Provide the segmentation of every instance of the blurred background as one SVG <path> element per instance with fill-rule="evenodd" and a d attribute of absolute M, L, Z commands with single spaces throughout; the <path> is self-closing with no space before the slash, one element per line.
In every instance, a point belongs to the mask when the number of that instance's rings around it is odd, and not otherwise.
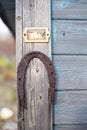
<path fill-rule="evenodd" d="M 16 62 L 15 45 L 16 47 L 15 38 L 15 0 L 0 0 L 0 130 L 17 130 L 17 109 L 16 96 L 17 98 L 16 89 Z"/>

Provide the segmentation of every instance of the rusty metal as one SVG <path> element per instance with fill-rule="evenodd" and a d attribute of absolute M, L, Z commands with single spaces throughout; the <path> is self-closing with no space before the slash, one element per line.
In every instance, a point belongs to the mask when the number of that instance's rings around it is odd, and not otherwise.
<path fill-rule="evenodd" d="M 19 105 L 18 120 L 18 126 L 20 130 L 23 130 L 21 129 L 25 130 L 23 128 L 23 123 L 24 117 L 23 113 L 24 115 L 24 110 L 28 109 L 27 108 L 27 100 L 25 92 L 25 77 L 27 68 L 30 62 L 33 58 L 37 58 L 41 60 L 45 66 L 48 73 L 49 83 L 50 87 L 49 85 L 48 92 L 48 96 L 49 104 L 51 104 L 52 103 L 54 99 L 54 95 L 55 81 L 54 70 L 53 65 L 49 58 L 44 54 L 40 52 L 35 51 L 30 53 L 29 53 L 24 56 L 21 60 L 18 66 L 17 74 L 17 78 L 18 94 L 18 101 Z"/>

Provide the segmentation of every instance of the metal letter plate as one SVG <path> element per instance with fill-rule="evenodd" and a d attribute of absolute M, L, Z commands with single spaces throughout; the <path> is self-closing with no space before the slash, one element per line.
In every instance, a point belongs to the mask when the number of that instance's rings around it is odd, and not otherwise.
<path fill-rule="evenodd" d="M 44 43 L 48 42 L 50 35 L 50 31 L 49 33 L 48 28 L 34 28 L 30 27 L 32 28 L 28 27 L 30 28 L 25 28 L 23 34 L 24 42 L 27 43 Z"/>

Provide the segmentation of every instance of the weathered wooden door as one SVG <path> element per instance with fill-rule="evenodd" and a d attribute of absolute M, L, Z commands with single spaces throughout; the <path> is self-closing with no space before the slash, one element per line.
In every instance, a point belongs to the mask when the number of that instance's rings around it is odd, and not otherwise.
<path fill-rule="evenodd" d="M 87 1 L 85 0 L 52 0 L 52 38 L 53 36 L 52 43 L 52 51 L 53 61 L 55 66 L 56 78 L 55 101 L 54 106 L 54 117 L 53 115 L 54 120 L 53 125 L 54 123 L 54 130 L 87 130 Z"/>

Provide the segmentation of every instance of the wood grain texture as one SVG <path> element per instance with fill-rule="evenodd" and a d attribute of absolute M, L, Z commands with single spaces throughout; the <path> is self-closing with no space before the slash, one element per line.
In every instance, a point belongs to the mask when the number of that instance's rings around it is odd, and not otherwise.
<path fill-rule="evenodd" d="M 23 28 L 28 27 L 48 27 L 51 32 L 51 22 L 50 18 L 51 20 L 50 16 L 51 18 L 50 13 L 50 4 L 51 4 L 50 0 L 46 1 L 47 0 L 24 0 L 23 3 Z M 30 51 L 40 51 L 44 53 L 50 58 L 51 58 L 51 40 L 49 40 L 49 43 L 41 44 L 42 43 L 35 44 L 37 43 L 33 44 L 32 43 L 30 44 L 23 44 L 23 54 L 25 54 Z"/>
<path fill-rule="evenodd" d="M 54 126 L 54 130 L 87 130 L 87 124 L 83 124 L 79 125 L 62 125 Z"/>
<path fill-rule="evenodd" d="M 49 80 L 47 83 L 48 78 L 47 75 L 46 70 L 43 64 L 38 59 L 35 61 L 33 60 L 29 65 L 29 66 L 31 74 L 28 74 L 31 76 L 26 77 L 26 86 L 28 83 L 28 89 L 26 89 L 27 97 L 28 110 L 26 114 L 27 120 L 25 120 L 26 128 L 26 130 L 28 129 L 31 130 L 42 130 L 40 129 L 44 130 L 49 129 L 49 124 L 51 125 L 49 121 L 49 116 L 50 112 L 49 114 L 48 98 L 48 92 L 49 82 L 48 84 Z M 40 68 L 44 68 L 45 72 L 43 73 L 42 74 L 42 69 Z M 32 62 L 34 63 L 33 67 L 30 66 L 32 66 Z M 27 74 L 29 70 L 29 69 L 28 69 Z M 29 81 L 30 79 L 30 83 Z M 39 85 L 38 83 L 39 81 Z"/>
<path fill-rule="evenodd" d="M 22 18 L 22 8 L 23 4 L 22 6 L 22 0 L 16 0 L 16 15 L 15 19 L 16 23 L 16 69 L 18 65 L 18 64 L 20 61 L 22 57 L 22 30 L 23 32 L 22 27 L 22 21 L 23 23 Z M 18 101 L 17 104 L 18 108 L 17 113 L 21 112 L 19 110 L 19 99 L 16 101 Z M 22 125 L 23 127 L 23 123 L 22 121 Z M 23 130 L 25 128 L 21 129 Z"/>
<path fill-rule="evenodd" d="M 53 39 L 52 37 L 53 54 L 87 54 L 87 21 L 75 21 L 59 20 L 53 20 L 52 23 L 52 35 Z"/>
<path fill-rule="evenodd" d="M 22 20 L 22 8 L 23 4 L 22 6 L 22 0 L 16 0 L 16 64 L 17 66 L 20 61 L 22 57 L 22 41 L 23 43 L 22 38 L 22 34 L 23 30 L 22 25 L 23 21 Z"/>
<path fill-rule="evenodd" d="M 64 56 L 54 55 L 53 58 L 53 60 L 55 68 L 56 86 L 56 90 L 62 90 L 77 89 L 87 89 L 87 56 Z"/>
<path fill-rule="evenodd" d="M 87 91 L 72 91 L 74 92 L 70 91 L 69 92 L 67 91 L 63 91 L 61 92 L 56 92 L 55 95 L 54 111 L 54 123 L 55 125 L 62 124 L 67 124 L 65 125 L 74 124 L 87 124 Z"/>
<path fill-rule="evenodd" d="M 51 106 L 50 109 L 49 109 L 48 100 L 48 91 L 47 91 L 49 86 L 48 84 L 48 80 L 46 72 L 46 70 L 42 64 L 39 60 L 35 58 L 35 59 L 32 60 L 30 65 L 29 65 L 26 76 L 26 92 L 27 98 L 28 108 L 25 112 L 25 124 L 26 130 L 47 130 L 51 129 Z M 50 30 L 51 28 L 51 23 L 50 25 L 51 20 L 50 12 L 50 0 L 23 0 L 23 29 L 26 27 L 48 27 Z M 23 55 L 24 55 L 29 52 L 34 51 L 40 51 L 47 55 L 47 56 L 51 58 L 51 41 L 48 42 L 50 43 L 43 43 L 23 43 Z M 49 110 L 48 112 L 48 108 Z"/>
<path fill-rule="evenodd" d="M 76 19 L 80 19 L 84 18 L 82 19 L 87 19 L 87 1 L 85 0 L 52 0 L 52 6 L 53 4 L 52 9 L 52 18 L 56 18 L 54 19 L 59 18 L 69 18 L 67 19 L 71 18 Z"/>

